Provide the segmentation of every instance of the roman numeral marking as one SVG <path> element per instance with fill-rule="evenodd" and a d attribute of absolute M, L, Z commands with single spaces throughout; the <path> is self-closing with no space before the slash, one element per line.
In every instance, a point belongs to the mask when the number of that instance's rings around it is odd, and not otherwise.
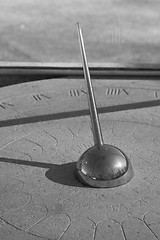
<path fill-rule="evenodd" d="M 122 89 L 122 90 L 126 95 L 130 95 L 129 94 L 126 90 L 127 89 Z"/>
<path fill-rule="evenodd" d="M 106 95 L 118 96 L 119 95 L 123 92 L 124 93 L 126 94 L 124 95 L 129 95 L 129 94 L 126 89 L 112 88 L 107 88 L 106 91 Z"/>
<path fill-rule="evenodd" d="M 1 104 L 0 102 L 0 107 L 5 110 L 7 108 L 10 106 L 15 106 L 13 104 L 2 102 Z"/>
<path fill-rule="evenodd" d="M 119 95 L 120 93 L 120 89 L 114 89 L 110 88 L 112 89 L 108 88 L 106 90 L 106 95 Z"/>
<path fill-rule="evenodd" d="M 81 93 L 87 95 L 87 92 L 85 90 L 81 90 Z"/>
<path fill-rule="evenodd" d="M 157 91 L 154 91 L 154 94 L 155 98 L 158 98 L 158 94 Z"/>
<path fill-rule="evenodd" d="M 41 100 L 41 99 L 39 95 L 33 95 L 33 98 L 37 101 Z"/>
<path fill-rule="evenodd" d="M 49 99 L 51 98 L 43 94 L 35 94 L 37 95 L 33 95 L 33 97 L 36 101 L 40 101 L 45 98 Z"/>
<path fill-rule="evenodd" d="M 69 90 L 69 95 L 72 97 L 78 97 L 84 94 L 86 95 L 87 94 L 85 90 L 81 90 L 73 89 L 74 90 Z"/>
<path fill-rule="evenodd" d="M 76 97 L 80 95 L 79 90 L 70 90 L 69 92 L 71 97 Z"/>

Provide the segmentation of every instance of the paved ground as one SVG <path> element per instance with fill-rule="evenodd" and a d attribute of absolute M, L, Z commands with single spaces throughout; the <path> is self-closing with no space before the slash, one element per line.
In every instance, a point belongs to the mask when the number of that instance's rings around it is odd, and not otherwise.
<path fill-rule="evenodd" d="M 160 1 L 143 1 L 111 0 L 107 1 L 103 0 L 100 1 L 96 0 L 61 0 L 57 1 L 53 0 L 24 0 L 23 2 L 19 0 L 12 1 L 6 0 L 1 0 L 0 5 L 1 12 L 0 19 L 0 60 L 27 61 L 50 61 L 59 62 L 63 61 L 70 62 L 79 61 L 80 57 L 76 29 L 76 22 L 80 21 L 84 31 L 84 36 L 88 53 L 89 61 L 104 62 L 149 62 L 158 63 L 160 59 L 159 49 L 160 41 L 160 30 L 159 26 L 160 18 Z"/>

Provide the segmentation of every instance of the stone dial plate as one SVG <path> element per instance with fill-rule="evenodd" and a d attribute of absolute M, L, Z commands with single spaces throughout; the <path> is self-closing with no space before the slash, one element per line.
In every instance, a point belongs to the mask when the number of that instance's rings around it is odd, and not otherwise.
<path fill-rule="evenodd" d="M 141 239 L 160 239 L 160 144 L 160 116 L 159 109 L 160 87 L 158 82 L 149 81 L 97 80 L 93 81 L 97 103 L 99 108 L 101 125 L 105 143 L 113 144 L 123 150 L 131 160 L 134 171 L 134 178 L 128 183 L 119 187 L 108 189 L 99 189 L 83 186 L 75 177 L 74 173 L 76 162 L 82 153 L 93 144 L 92 136 L 90 128 L 90 120 L 88 115 L 86 94 L 83 81 L 78 79 L 52 79 L 42 81 L 22 84 L 6 87 L 0 89 L 0 219 L 0 238 L 9 240 L 18 239 L 34 240 L 43 239 L 107 239 L 124 240 Z"/>

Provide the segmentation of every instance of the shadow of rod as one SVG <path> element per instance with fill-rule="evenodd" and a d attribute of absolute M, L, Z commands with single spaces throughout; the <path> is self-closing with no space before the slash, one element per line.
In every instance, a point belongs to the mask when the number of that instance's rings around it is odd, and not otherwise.
<path fill-rule="evenodd" d="M 26 124 L 40 122 L 55 120 L 63 119 L 68 118 L 72 118 L 76 117 L 85 116 L 89 115 L 89 110 L 87 109 L 83 109 L 85 110 L 78 110 L 74 111 L 57 113 L 42 115 L 36 116 L 26 117 L 15 119 L 4 120 L 0 121 L 0 127 L 4 127 L 16 125 Z M 156 106 L 160 106 L 160 100 L 153 100 L 151 101 L 147 101 L 132 103 L 118 105 L 103 107 L 98 108 L 98 114 L 115 112 L 121 111 L 132 110 L 136 109 L 152 107 Z"/>
<path fill-rule="evenodd" d="M 52 164 L 43 162 L 29 161 L 24 160 L 1 157 L 0 160 L 0 162 L 16 164 L 28 166 L 37 167 L 47 169 L 46 174 L 45 172 L 45 177 L 49 180 L 55 183 L 60 183 L 58 184 L 64 185 L 78 187 L 85 187 L 84 185 L 79 182 L 75 176 L 76 162 L 70 162 L 63 164 L 60 165 L 56 164 Z"/>

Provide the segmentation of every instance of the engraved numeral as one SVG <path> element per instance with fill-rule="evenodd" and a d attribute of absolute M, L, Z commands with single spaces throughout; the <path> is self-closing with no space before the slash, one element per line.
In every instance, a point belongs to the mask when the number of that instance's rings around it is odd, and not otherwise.
<path fill-rule="evenodd" d="M 154 94 L 155 98 L 158 98 L 158 92 L 156 91 L 154 91 Z"/>
<path fill-rule="evenodd" d="M 35 94 L 37 95 L 33 95 L 33 97 L 36 101 L 40 101 L 44 98 L 50 99 L 51 98 L 43 94 Z"/>
<path fill-rule="evenodd" d="M 114 89 L 110 88 L 112 89 L 108 88 L 106 90 L 106 95 L 119 95 L 120 93 L 120 89 Z"/>
<path fill-rule="evenodd" d="M 81 93 L 86 95 L 88 93 L 84 90 L 81 90 Z"/>
<path fill-rule="evenodd" d="M 122 90 L 126 95 L 130 95 L 129 94 L 126 90 L 127 89 L 122 89 Z"/>
<path fill-rule="evenodd" d="M 72 97 L 78 97 L 84 94 L 87 94 L 86 91 L 81 89 L 82 90 L 72 89 L 74 90 L 69 90 L 69 95 Z"/>
<path fill-rule="evenodd" d="M 75 97 L 80 95 L 79 90 L 70 90 L 69 92 L 71 97 Z"/>
<path fill-rule="evenodd" d="M 3 109 L 5 109 L 9 107 L 10 106 L 15 106 L 13 104 L 2 102 L 1 104 L 0 102 L 0 107 Z"/>
<path fill-rule="evenodd" d="M 126 94 L 124 95 L 129 95 L 129 94 L 126 89 L 112 88 L 107 88 L 106 91 L 106 95 L 118 96 L 119 95 L 122 93 Z"/>

